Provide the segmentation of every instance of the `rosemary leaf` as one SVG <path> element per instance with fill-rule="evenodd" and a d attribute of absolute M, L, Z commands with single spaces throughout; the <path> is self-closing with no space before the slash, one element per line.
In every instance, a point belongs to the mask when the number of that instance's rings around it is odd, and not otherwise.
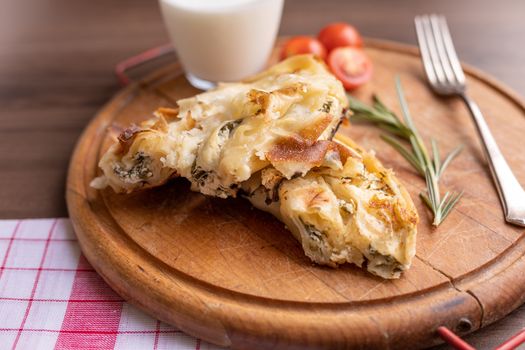
<path fill-rule="evenodd" d="M 421 163 L 427 166 L 430 164 L 430 160 L 428 152 L 416 127 L 410 114 L 409 110 L 408 105 L 404 96 L 404 92 L 401 85 L 400 78 L 396 76 L 396 89 L 399 101 L 402 111 L 405 122 L 408 128 L 411 132 L 410 141 L 413 145 L 414 152 L 418 154 L 421 159 Z"/>
<path fill-rule="evenodd" d="M 399 102 L 401 107 L 405 123 L 415 136 L 418 137 L 418 132 L 414 124 L 410 114 L 406 100 L 404 96 L 404 91 L 403 91 L 399 77 L 396 77 L 395 81 L 396 85 L 396 90 L 398 97 Z"/>
<path fill-rule="evenodd" d="M 424 170 L 427 166 L 428 164 L 426 161 L 423 151 L 417 141 L 417 139 L 415 135 L 411 135 L 409 140 L 411 144 L 413 151 L 417 158 L 419 163 Z"/>
<path fill-rule="evenodd" d="M 392 115 L 393 118 L 397 119 L 397 117 L 395 114 L 391 114 L 391 113 L 388 109 L 380 99 L 377 95 L 373 95 L 373 99 L 374 107 L 379 111 L 383 113 Z"/>
<path fill-rule="evenodd" d="M 401 131 L 396 127 L 391 125 L 385 124 L 378 124 L 379 128 L 389 132 L 390 133 L 402 138 L 406 138 L 406 134 L 402 131 Z M 365 121 L 364 119 L 363 121 Z"/>
<path fill-rule="evenodd" d="M 440 166 L 441 168 L 440 161 L 440 157 L 439 148 L 435 139 L 433 138 L 432 137 L 431 141 L 433 157 L 433 163 L 434 171 L 438 176 L 439 178 Z"/>
<path fill-rule="evenodd" d="M 443 210 L 447 203 L 447 199 L 448 199 L 451 193 L 449 192 L 451 191 L 447 191 L 443 197 L 443 198 L 440 205 L 440 210 Z"/>
<path fill-rule="evenodd" d="M 462 145 L 459 145 L 447 155 L 441 166 L 437 171 L 438 175 L 438 177 L 441 177 L 445 169 L 446 169 L 453 159 L 457 157 L 461 151 L 462 151 L 463 147 Z"/>
<path fill-rule="evenodd" d="M 436 224 L 436 226 L 440 224 L 446 218 L 453 208 L 455 206 L 462 196 L 464 192 L 462 191 L 458 193 L 451 197 L 449 201 L 445 206 L 442 211 L 441 217 L 441 221 Z"/>
<path fill-rule="evenodd" d="M 431 154 L 427 149 L 411 116 L 399 78 L 396 78 L 396 89 L 402 113 L 402 120 L 384 104 L 378 96 L 373 95 L 373 105 L 370 106 L 348 95 L 351 110 L 355 114 L 350 118 L 354 121 L 365 121 L 375 124 L 390 135 L 381 135 L 381 138 L 397 151 L 400 155 L 404 157 L 426 182 L 426 191 L 421 192 L 419 196 L 433 214 L 433 225 L 437 226 L 442 223 L 456 205 L 462 196 L 464 192 L 456 193 L 448 192 L 441 198 L 439 186 L 439 181 L 445 170 L 461 151 L 463 146 L 456 147 L 441 161 L 438 143 L 433 137 L 431 141 Z M 402 139 L 407 143 L 408 147 L 403 144 Z"/>
<path fill-rule="evenodd" d="M 412 134 L 411 130 L 405 126 L 398 116 L 386 108 L 386 107 L 377 96 L 373 96 L 374 102 L 374 106 L 369 106 L 348 94 L 348 101 L 349 99 L 350 108 L 354 114 L 351 117 L 352 121 L 360 121 L 373 122 L 379 126 L 387 129 L 396 130 L 395 134 L 396 134 L 403 138 L 408 140 Z"/>
<path fill-rule="evenodd" d="M 414 155 L 407 150 L 401 143 L 394 138 L 387 135 L 381 135 L 382 139 L 389 144 L 403 156 L 420 174 L 424 175 L 425 171 L 424 169 L 420 167 L 420 163 L 419 162 Z"/>
<path fill-rule="evenodd" d="M 432 177 L 432 172 L 427 167 L 425 174 L 425 179 L 427 187 L 427 191 L 432 205 L 432 210 L 434 211 L 435 217 L 439 216 L 440 212 L 439 211 L 441 204 L 438 197 L 439 197 L 439 191 L 436 191 L 437 184 L 435 183 L 433 175 Z"/>

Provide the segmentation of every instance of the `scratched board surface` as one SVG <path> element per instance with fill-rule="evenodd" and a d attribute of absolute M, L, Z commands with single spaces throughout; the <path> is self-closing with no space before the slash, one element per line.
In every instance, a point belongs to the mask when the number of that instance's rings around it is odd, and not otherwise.
<path fill-rule="evenodd" d="M 137 85 L 127 88 L 103 109 L 84 134 L 72 160 L 68 183 L 68 206 L 85 254 L 110 285 L 126 298 L 158 317 L 202 338 L 221 345 L 256 348 L 299 346 L 323 346 L 402 347 L 437 343 L 433 330 L 442 323 L 461 332 L 468 332 L 499 319 L 524 301 L 525 277 L 518 271 L 525 266 L 523 234 L 524 230 L 504 223 L 496 192 L 492 184 L 468 113 L 460 101 L 439 99 L 428 90 L 418 58 L 412 48 L 376 41 L 369 41 L 367 51 L 375 65 L 374 79 L 355 94 L 367 102 L 375 92 L 394 110 L 398 110 L 393 77 L 400 76 L 414 118 L 424 139 L 435 135 L 445 152 L 460 144 L 465 146 L 461 155 L 450 167 L 443 181 L 443 190 L 464 190 L 465 194 L 457 208 L 437 230 L 431 227 L 428 213 L 417 197 L 425 184 L 398 154 L 380 140 L 378 130 L 368 125 L 343 126 L 340 132 L 350 136 L 365 148 L 375 150 L 379 159 L 393 169 L 412 195 L 420 213 L 417 253 L 411 268 L 398 280 L 381 280 L 352 265 L 334 269 L 313 265 L 284 226 L 270 215 L 253 209 L 246 200 L 209 198 L 190 191 L 188 183 L 181 179 L 172 181 L 163 187 L 127 195 L 117 195 L 110 191 L 97 192 L 86 186 L 96 173 L 96 162 L 113 140 L 105 128 L 114 123 L 124 125 L 146 119 L 157 106 L 174 106 L 176 100 L 197 93 L 184 79 L 178 64 L 162 68 Z M 503 88 L 474 70 L 469 70 L 469 89 L 484 111 L 502 149 L 521 182 L 525 184 L 525 153 L 520 151 L 520 136 L 525 134 L 525 112 L 522 104 Z M 462 318 L 469 322 L 460 324 Z"/>

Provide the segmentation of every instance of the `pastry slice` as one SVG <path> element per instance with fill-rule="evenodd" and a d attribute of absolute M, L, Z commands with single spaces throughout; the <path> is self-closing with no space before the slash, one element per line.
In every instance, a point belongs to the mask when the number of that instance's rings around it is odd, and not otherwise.
<path fill-rule="evenodd" d="M 207 195 L 225 198 L 242 194 L 258 208 L 271 213 L 281 220 L 301 243 L 306 255 L 316 263 L 332 266 L 348 263 L 354 263 L 383 278 L 396 278 L 409 267 L 415 251 L 416 226 L 418 217 L 411 199 L 390 170 L 385 169 L 373 155 L 362 150 L 347 138 L 331 141 L 343 116 L 347 101 L 342 85 L 326 70 L 324 64 L 309 56 L 295 56 L 242 83 L 222 85 L 216 89 L 178 102 L 178 109 L 159 108 L 155 118 L 126 129 L 100 160 L 99 165 L 103 174 L 91 183 L 96 188 L 112 187 L 116 192 L 128 192 L 161 185 L 171 178 L 180 176 L 190 180 L 193 190 Z"/>
<path fill-rule="evenodd" d="M 335 142 L 325 141 L 331 145 L 330 151 L 326 153 L 324 164 L 314 168 L 302 177 L 287 179 L 275 168 L 265 168 L 242 185 L 246 198 L 257 208 L 269 212 L 283 222 L 301 244 L 306 255 L 316 263 L 335 267 L 340 264 L 351 263 L 365 267 L 369 272 L 386 279 L 398 278 L 410 265 L 415 252 L 418 216 L 413 203 L 408 193 L 395 177 L 392 171 L 384 168 L 374 155 L 361 149 L 350 139 L 337 135 Z"/>
<path fill-rule="evenodd" d="M 156 117 L 141 124 L 127 129 L 118 137 L 118 141 L 104 154 L 99 164 L 103 174 L 91 184 L 98 189 L 110 185 L 116 192 L 130 192 L 138 189 L 161 185 L 173 176 L 181 176 L 191 181 L 193 190 L 208 195 L 225 198 L 236 195 L 241 183 L 247 180 L 255 173 L 269 166 L 273 166 L 287 178 L 304 175 L 309 169 L 322 161 L 322 157 L 312 162 L 288 161 L 285 155 L 311 146 L 318 141 L 331 139 L 340 123 L 348 103 L 342 85 L 327 69 L 324 64 L 309 54 L 290 58 L 241 83 L 221 84 L 218 88 L 177 102 L 178 109 L 159 108 L 155 113 Z"/>

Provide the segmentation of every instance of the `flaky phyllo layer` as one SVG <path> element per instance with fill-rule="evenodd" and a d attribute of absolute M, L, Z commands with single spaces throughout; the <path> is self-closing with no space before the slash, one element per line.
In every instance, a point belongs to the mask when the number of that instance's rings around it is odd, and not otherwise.
<path fill-rule="evenodd" d="M 185 177 L 192 182 L 192 189 L 210 195 L 224 198 L 236 195 L 240 183 L 250 178 L 252 174 L 270 165 L 282 172 L 287 178 L 305 174 L 312 166 L 322 161 L 322 154 L 306 154 L 310 158 L 297 157 L 295 150 L 308 148 L 317 141 L 331 138 L 340 122 L 348 102 L 340 82 L 328 72 L 324 64 L 306 55 L 293 57 L 242 83 L 222 84 L 217 89 L 178 101 L 178 109 L 161 108 L 155 112 L 157 118 L 143 123 L 140 127 L 130 128 L 120 135 L 118 143 L 111 147 L 101 160 L 99 164 L 105 175 L 95 182 L 99 187 L 107 184 L 118 192 L 129 192 L 140 188 L 160 185 L 174 175 Z"/>
<path fill-rule="evenodd" d="M 417 214 L 410 198 L 390 171 L 383 168 L 374 156 L 360 149 L 348 139 L 331 141 L 344 114 L 347 102 L 342 85 L 327 70 L 322 63 L 307 55 L 293 57 L 242 83 L 222 84 L 218 88 L 178 102 L 178 109 L 160 108 L 155 113 L 155 118 L 124 130 L 98 163 L 104 175 L 93 180 L 92 185 L 97 188 L 111 187 L 117 192 L 128 192 L 161 185 L 173 177 L 184 177 L 192 183 L 192 190 L 208 195 L 224 198 L 241 194 L 255 206 L 271 213 L 285 223 L 302 245 L 307 256 L 317 263 L 333 266 L 347 262 L 366 267 L 370 272 L 385 278 L 397 278 L 410 264 L 415 251 Z"/>
<path fill-rule="evenodd" d="M 327 157 L 323 165 L 313 168 L 304 176 L 287 180 L 276 170 L 270 167 L 264 169 L 242 185 L 246 196 L 255 207 L 271 213 L 285 223 L 288 228 L 301 243 L 305 254 L 318 264 L 335 266 L 349 262 L 361 266 L 366 265 L 367 271 L 384 278 L 398 278 L 401 272 L 409 267 L 415 254 L 417 214 L 411 198 L 395 177 L 392 171 L 384 168 L 374 155 L 361 149 L 350 139 L 336 135 L 336 141 L 326 141 L 337 146 L 338 157 Z"/>

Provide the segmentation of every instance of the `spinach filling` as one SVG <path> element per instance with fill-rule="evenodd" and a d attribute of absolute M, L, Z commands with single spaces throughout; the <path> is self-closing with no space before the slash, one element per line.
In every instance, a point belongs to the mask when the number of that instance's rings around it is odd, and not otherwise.
<path fill-rule="evenodd" d="M 219 130 L 218 132 L 219 136 L 227 138 L 229 138 L 234 135 L 233 134 L 234 130 L 242 123 L 243 119 L 236 119 L 238 120 L 233 120 L 225 123 Z"/>
<path fill-rule="evenodd" d="M 196 161 L 195 161 L 192 166 L 191 174 L 194 181 L 195 182 L 200 186 L 204 186 L 211 172 L 203 170 L 202 168 L 196 165 Z"/>
<path fill-rule="evenodd" d="M 128 169 L 120 163 L 116 163 L 113 167 L 113 172 L 118 176 L 125 182 L 132 183 L 144 181 L 153 176 L 153 174 L 150 168 L 152 161 L 151 157 L 146 155 L 142 152 L 138 152 L 133 156 L 134 163 L 132 167 Z"/>
<path fill-rule="evenodd" d="M 325 234 L 319 230 L 313 225 L 309 224 L 307 224 L 301 219 L 299 219 L 301 223 L 305 229 L 308 235 L 310 240 L 317 243 L 318 244 L 324 242 L 325 238 Z"/>
<path fill-rule="evenodd" d="M 195 183 L 200 187 L 204 187 L 209 182 L 214 180 L 212 179 L 216 176 L 214 171 L 210 170 L 205 170 L 201 167 L 197 165 L 197 157 L 192 165 L 191 174 L 192 178 Z M 222 138 L 226 141 L 232 136 L 236 128 L 242 123 L 243 119 L 236 119 L 238 120 L 227 121 L 218 131 L 218 136 Z M 238 184 L 232 184 L 229 188 L 223 187 L 225 186 L 220 186 L 216 189 L 218 193 L 225 194 L 229 193 L 229 190 L 236 189 L 238 186 Z"/>
<path fill-rule="evenodd" d="M 404 270 L 403 266 L 397 261 L 394 257 L 381 254 L 375 248 L 370 245 L 368 249 L 368 253 L 365 259 L 369 262 L 374 259 L 374 264 L 376 267 L 380 267 L 384 266 L 389 268 L 395 273 L 400 272 Z"/>
<path fill-rule="evenodd" d="M 319 111 L 326 113 L 329 113 L 331 109 L 333 103 L 334 102 L 329 100 L 329 101 L 324 102 L 322 106 Z"/>

